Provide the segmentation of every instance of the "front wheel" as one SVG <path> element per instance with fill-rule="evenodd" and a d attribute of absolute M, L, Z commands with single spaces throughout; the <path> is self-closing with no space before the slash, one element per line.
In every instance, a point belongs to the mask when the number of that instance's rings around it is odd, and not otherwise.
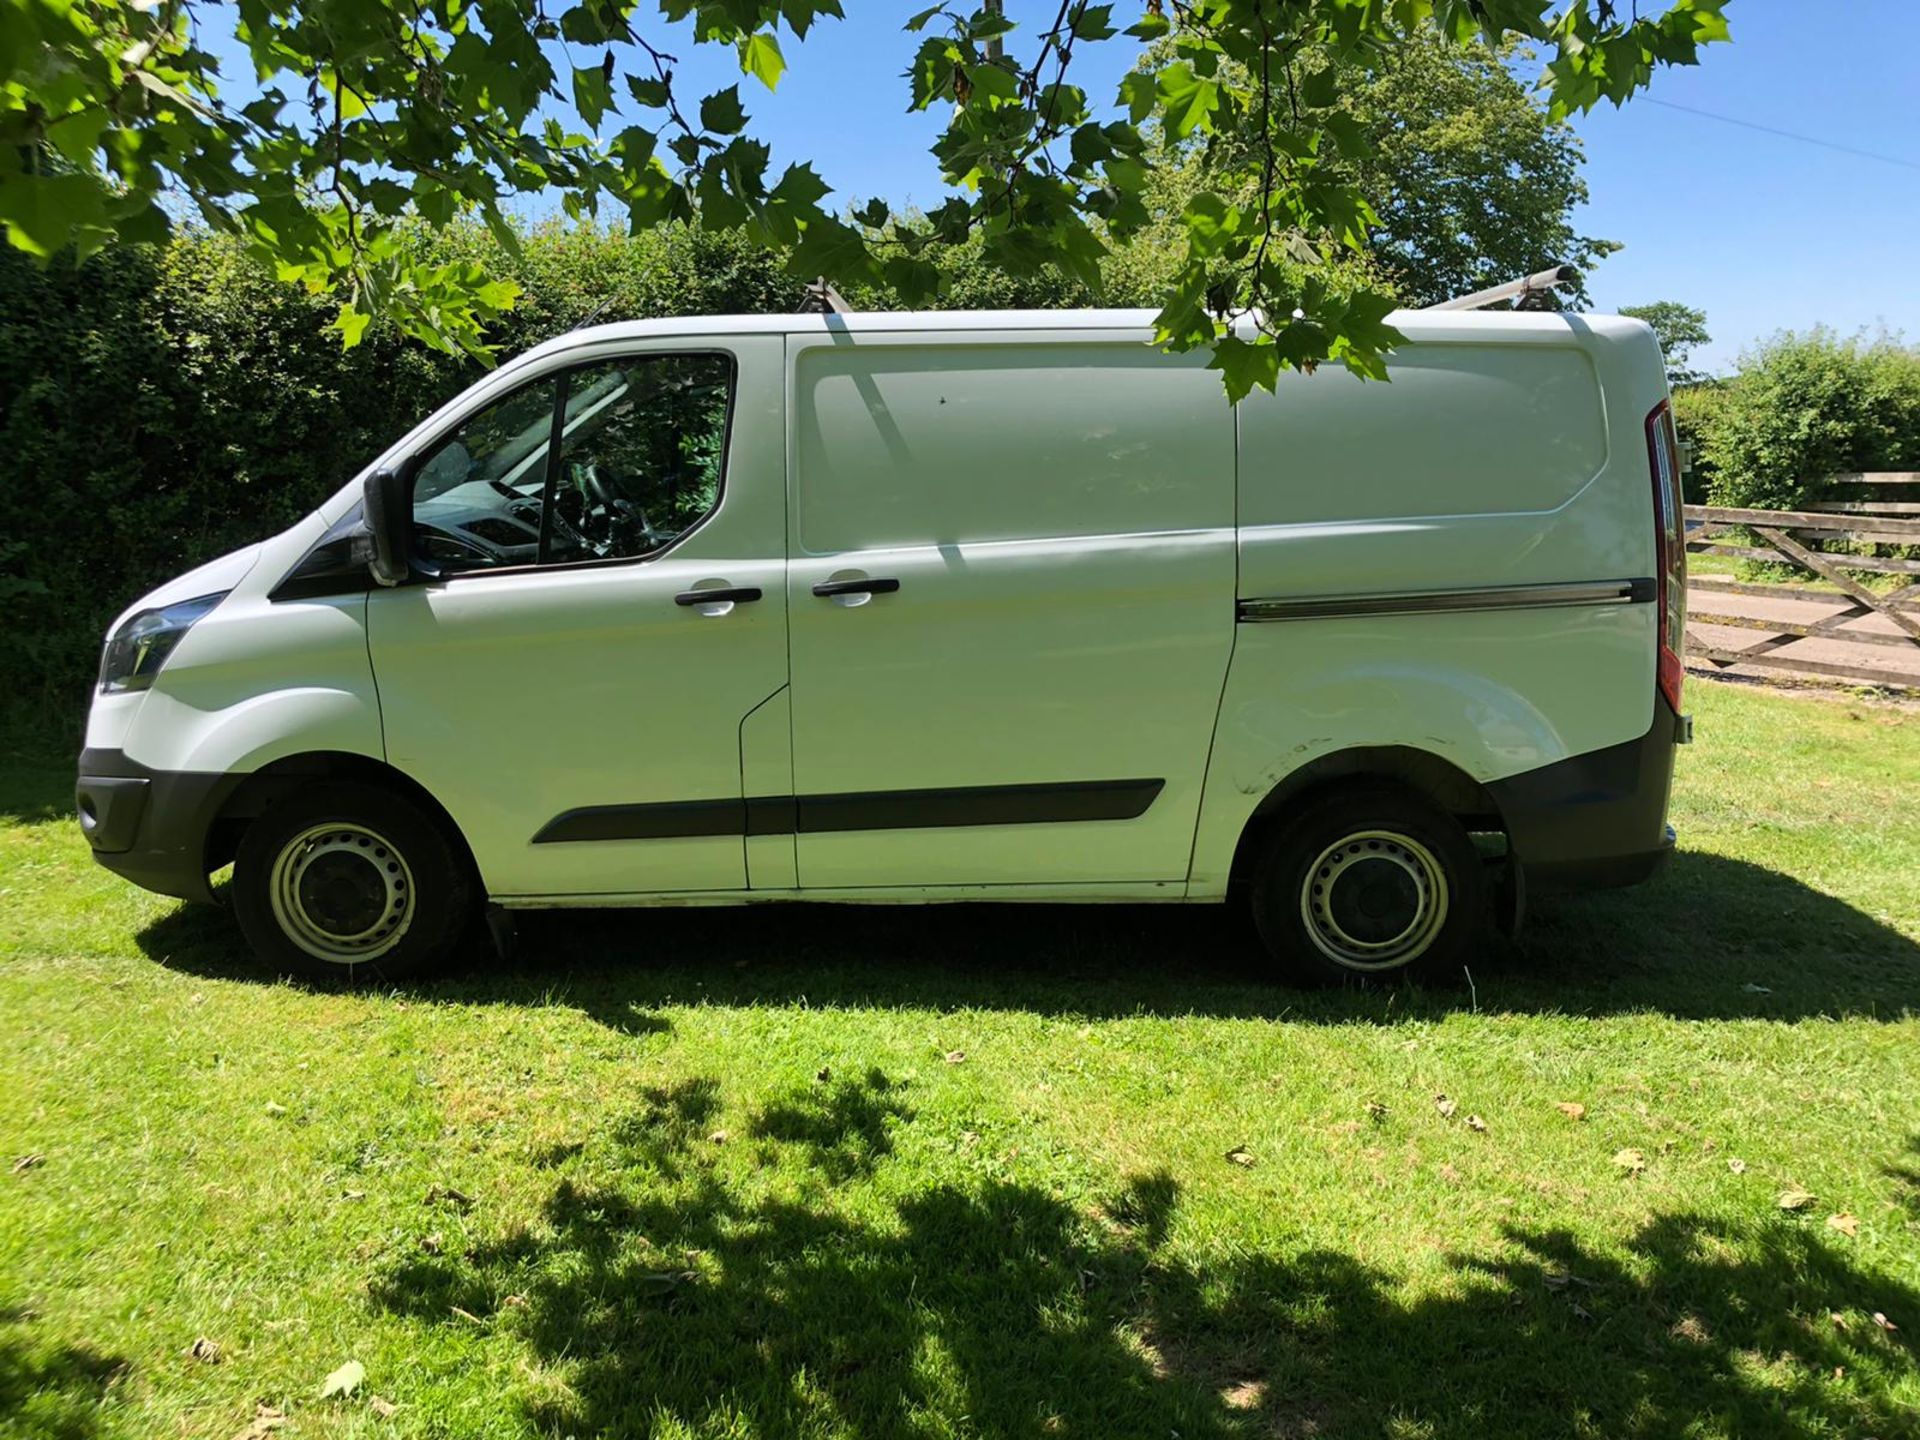
<path fill-rule="evenodd" d="M 254 951 L 283 970 L 330 982 L 401 978 L 446 960 L 471 919 L 476 895 L 466 860 L 437 823 L 411 802 L 375 786 L 345 781 L 316 783 L 281 800 L 248 828 L 236 856 L 232 890 L 236 918 Z"/>
<path fill-rule="evenodd" d="M 1321 983 L 1442 974 L 1449 970 L 1480 923 L 1485 909 L 1484 866 L 1460 822 L 1411 792 L 1384 785 L 1352 787 L 1309 802 L 1271 841 L 1259 863 L 1252 894 L 1254 918 L 1267 948 L 1294 979 Z"/>

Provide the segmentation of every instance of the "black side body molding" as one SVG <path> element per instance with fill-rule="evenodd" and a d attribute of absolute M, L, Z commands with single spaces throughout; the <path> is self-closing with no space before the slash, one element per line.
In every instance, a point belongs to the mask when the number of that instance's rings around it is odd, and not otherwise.
<path fill-rule="evenodd" d="M 1163 778 L 933 789 L 601 806 L 571 810 L 552 819 L 532 838 L 534 844 L 725 835 L 761 835 L 1136 819 L 1146 811 L 1164 788 Z"/>

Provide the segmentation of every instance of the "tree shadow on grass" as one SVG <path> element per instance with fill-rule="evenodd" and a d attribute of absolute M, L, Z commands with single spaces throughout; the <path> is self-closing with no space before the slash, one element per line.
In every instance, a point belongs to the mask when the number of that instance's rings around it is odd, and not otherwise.
<path fill-rule="evenodd" d="M 1663 875 L 1633 890 L 1537 899 L 1520 942 L 1488 938 L 1452 986 L 1311 991 L 1276 985 L 1241 913 L 1220 906 L 860 906 L 796 904 L 521 914 L 516 958 L 502 962 L 482 944 L 471 945 L 454 975 L 404 987 L 445 1002 L 577 1005 L 614 1029 L 645 1034 L 666 1024 L 652 1012 L 667 1005 L 779 1003 L 1013 1010 L 1095 1017 L 1149 1013 L 1377 1024 L 1474 1008 L 1494 1012 L 1602 1014 L 1649 1011 L 1690 1019 L 1868 1015 L 1891 1020 L 1920 1010 L 1920 945 L 1897 929 L 1778 872 L 1718 856 L 1681 852 Z M 197 974 L 236 979 L 271 978 L 249 957 L 229 916 L 191 907 L 171 911 L 139 933 L 138 942 L 155 960 Z"/>
<path fill-rule="evenodd" d="M 1166 1174 L 1139 1175 L 1101 1206 L 1077 1209 L 1039 1188 L 984 1177 L 854 1209 L 836 1162 L 870 1125 L 863 1110 L 827 1084 L 778 1104 L 754 1128 L 767 1143 L 794 1145 L 827 1187 L 812 1203 L 742 1194 L 699 1159 L 632 1152 L 610 1135 L 589 1158 L 599 1181 L 560 1180 L 533 1226 L 453 1255 L 390 1261 L 371 1280 L 372 1304 L 429 1326 L 469 1326 L 456 1304 L 556 1380 L 521 1400 L 539 1432 L 618 1436 L 679 1433 L 922 1435 L 958 1428 L 985 1435 L 1207 1437 L 1404 1433 L 1434 1435 L 1911 1434 L 1914 1352 L 1870 1315 L 1920 1317 L 1920 1293 L 1851 1263 L 1839 1245 L 1798 1219 L 1774 1215 L 1741 1227 L 1687 1213 L 1651 1217 L 1621 1252 L 1598 1253 L 1565 1232 L 1512 1229 L 1485 1253 L 1451 1256 L 1453 1281 L 1410 1295 L 1397 1277 L 1338 1250 L 1220 1250 L 1200 1259 L 1176 1246 L 1180 1189 Z"/>
<path fill-rule="evenodd" d="M 34 1436 L 41 1440 L 87 1440 L 102 1432 L 99 1409 L 110 1387 L 126 1369 L 126 1361 L 88 1347 L 35 1341 L 30 1332 L 31 1317 L 20 1309 L 0 1307 L 0 1432 Z"/>

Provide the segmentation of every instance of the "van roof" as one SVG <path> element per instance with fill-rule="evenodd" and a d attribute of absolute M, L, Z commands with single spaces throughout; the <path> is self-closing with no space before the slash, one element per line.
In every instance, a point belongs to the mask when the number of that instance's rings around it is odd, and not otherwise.
<path fill-rule="evenodd" d="M 1155 311 L 1148 309 L 1065 309 L 1043 310 L 941 311 L 679 317 L 616 322 L 582 328 L 544 342 L 528 356 L 590 343 L 678 336 L 879 334 L 904 333 L 939 335 L 1016 330 L 1113 331 L 1116 338 L 1151 339 Z M 1620 317 L 1556 311 L 1444 311 L 1402 310 L 1387 317 L 1410 341 L 1564 341 L 1577 334 L 1615 335 L 1644 328 L 1641 322 Z"/>

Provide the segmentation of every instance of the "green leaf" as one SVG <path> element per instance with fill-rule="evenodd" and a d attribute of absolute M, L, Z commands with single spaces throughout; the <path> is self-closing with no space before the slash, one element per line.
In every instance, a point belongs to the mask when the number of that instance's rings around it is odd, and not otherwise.
<path fill-rule="evenodd" d="M 747 117 L 741 105 L 738 88 L 735 84 L 703 98 L 699 106 L 700 121 L 703 128 L 714 133 L 726 135 L 735 134 L 744 129 Z"/>
<path fill-rule="evenodd" d="M 629 75 L 627 79 L 627 88 L 636 102 L 646 108 L 664 108 L 670 103 L 671 93 L 669 85 L 661 79 Z"/>
<path fill-rule="evenodd" d="M 771 192 L 771 198 L 796 206 L 811 207 L 833 191 L 809 164 L 789 165 Z"/>
<path fill-rule="evenodd" d="M 1073 13 L 1070 22 L 1071 33 L 1078 40 L 1097 41 L 1108 39 L 1118 31 L 1111 23 L 1112 5 L 1085 6 Z"/>
<path fill-rule="evenodd" d="M 1183 138 L 1197 130 L 1209 131 L 1220 102 L 1220 86 L 1217 81 L 1198 75 L 1186 62 L 1178 62 L 1162 72 L 1158 80 L 1157 93 L 1164 107 L 1168 131 L 1176 138 Z"/>
<path fill-rule="evenodd" d="M 612 56 L 610 50 L 603 65 L 574 68 L 572 76 L 574 101 L 579 113 L 589 128 L 597 132 L 602 118 L 615 107 L 610 90 Z"/>
<path fill-rule="evenodd" d="M 739 43 L 741 70 L 759 79 L 770 91 L 774 91 L 785 68 L 785 61 L 776 37 L 771 32 L 756 32 Z"/>
<path fill-rule="evenodd" d="M 360 343 L 372 317 L 358 309 L 352 300 L 342 304 L 334 322 L 327 328 L 341 335 L 343 348 L 352 349 Z M 328 1390 L 323 1392 L 323 1398 L 334 1391 Z M 330 1386 L 334 1377 L 329 1377 Z M 351 1383 L 346 1388 L 351 1389 Z"/>
<path fill-rule="evenodd" d="M 1273 393 L 1277 384 L 1280 356 L 1278 348 L 1264 337 L 1255 342 L 1249 342 L 1229 333 L 1217 339 L 1207 367 L 1222 374 L 1229 403 L 1236 404 L 1257 387 Z"/>
<path fill-rule="evenodd" d="M 10 244 L 33 255 L 47 257 L 64 248 L 81 228 L 103 223 L 106 195 L 102 183 L 91 175 L 73 174 L 42 175 L 13 173 L 0 184 L 0 224 L 4 224 Z"/>

